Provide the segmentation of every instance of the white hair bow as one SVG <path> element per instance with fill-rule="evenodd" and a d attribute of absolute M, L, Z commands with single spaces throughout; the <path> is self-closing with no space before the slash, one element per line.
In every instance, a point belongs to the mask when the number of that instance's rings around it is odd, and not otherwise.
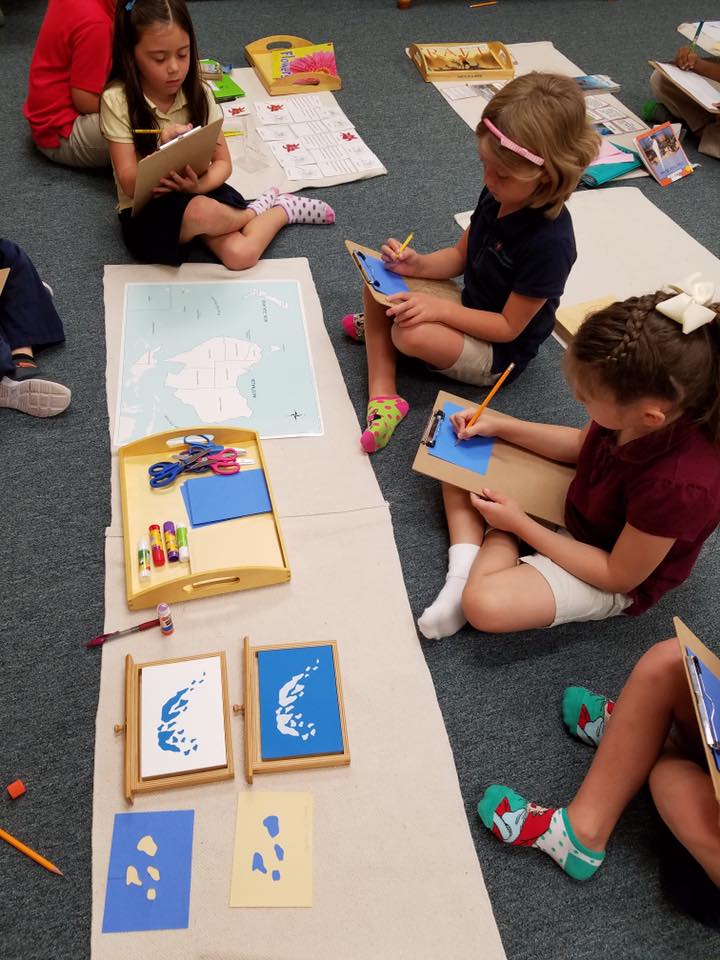
<path fill-rule="evenodd" d="M 677 292 L 677 296 L 673 297 L 658 304 L 656 308 L 658 312 L 681 324 L 684 334 L 689 334 L 702 326 L 715 320 L 717 315 L 714 310 L 709 309 L 706 305 L 714 300 L 715 285 L 710 281 L 703 281 L 700 273 L 696 273 L 686 278 L 682 284 L 667 284 L 670 289 Z"/>

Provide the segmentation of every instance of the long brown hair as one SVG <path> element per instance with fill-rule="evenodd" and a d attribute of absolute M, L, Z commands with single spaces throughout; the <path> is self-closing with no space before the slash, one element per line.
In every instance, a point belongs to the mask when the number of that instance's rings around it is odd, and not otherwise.
<path fill-rule="evenodd" d="M 686 335 L 679 323 L 658 312 L 655 306 L 675 294 L 658 292 L 617 302 L 587 317 L 568 349 L 564 366 L 571 380 L 599 385 L 609 390 L 620 404 L 629 404 L 648 396 L 665 400 L 703 426 L 713 441 L 720 443 L 720 304 L 710 305 L 716 314 L 715 320 Z"/>
<path fill-rule="evenodd" d="M 486 106 L 476 130 L 477 136 L 488 144 L 498 161 L 520 178 L 545 174 L 546 178 L 540 182 L 528 205 L 533 208 L 548 207 L 544 215 L 553 220 L 560 214 L 564 203 L 576 188 L 581 175 L 597 154 L 601 139 L 588 123 L 585 99 L 576 82 L 568 77 L 552 74 L 533 72 L 515 79 L 498 92 Z M 543 158 L 544 162 L 540 168 L 501 145 L 482 122 L 487 118 L 510 139 Z"/>
<path fill-rule="evenodd" d="M 142 78 L 136 62 L 134 52 L 144 30 L 157 23 L 166 24 L 174 23 L 189 36 L 189 69 L 182 87 L 188 102 L 189 119 L 193 126 L 204 126 L 208 119 L 208 104 L 206 91 L 200 76 L 198 63 L 199 57 L 195 33 L 185 0 L 135 0 L 130 10 L 124 0 L 119 0 L 116 6 L 111 67 L 107 85 L 121 83 L 125 89 L 131 129 L 151 129 L 158 125 L 145 99 L 142 88 Z M 156 150 L 156 144 L 152 137 L 140 134 L 133 134 L 135 149 L 139 156 L 144 156 Z"/>

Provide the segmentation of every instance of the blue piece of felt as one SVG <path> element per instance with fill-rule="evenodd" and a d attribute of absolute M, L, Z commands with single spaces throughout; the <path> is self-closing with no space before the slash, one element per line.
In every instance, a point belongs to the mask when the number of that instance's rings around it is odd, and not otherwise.
<path fill-rule="evenodd" d="M 369 284 L 378 292 L 387 296 L 401 292 L 406 292 L 410 289 L 403 277 L 399 276 L 388 270 L 382 259 L 356 251 L 358 262 Z"/>
<path fill-rule="evenodd" d="M 463 408 L 459 405 L 451 402 L 446 402 L 443 408 L 445 415 L 435 435 L 436 439 L 434 446 L 428 448 L 429 454 L 451 464 L 471 470 L 480 475 L 484 475 L 487 471 L 494 444 L 494 437 L 474 437 L 456 443 L 457 436 L 450 420 L 450 416 Z"/>
<path fill-rule="evenodd" d="M 193 528 L 236 518 L 271 512 L 272 507 L 263 469 L 243 469 L 239 473 L 226 476 L 215 475 L 186 481 L 182 489 L 189 517 Z"/>

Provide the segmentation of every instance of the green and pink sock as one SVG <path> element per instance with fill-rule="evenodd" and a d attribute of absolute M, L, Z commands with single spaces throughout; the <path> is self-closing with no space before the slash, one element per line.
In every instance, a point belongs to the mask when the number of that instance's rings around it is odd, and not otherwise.
<path fill-rule="evenodd" d="M 494 783 L 485 792 L 478 805 L 478 813 L 483 823 L 498 839 L 509 845 L 534 847 L 546 853 L 572 878 L 578 880 L 589 880 L 601 865 L 605 856 L 604 851 L 592 851 L 582 844 L 576 837 L 565 808 L 545 808 L 527 800 L 508 787 Z"/>
<path fill-rule="evenodd" d="M 368 402 L 367 413 L 367 427 L 361 436 L 360 442 L 363 449 L 368 454 L 376 452 L 386 446 L 399 423 L 404 419 L 409 410 L 409 404 L 404 399 L 397 395 L 372 397 Z"/>
<path fill-rule="evenodd" d="M 595 693 L 584 687 L 567 687 L 563 693 L 562 710 L 563 720 L 569 732 L 578 739 L 589 745 L 597 747 L 603 735 L 607 721 L 611 715 L 615 705 L 614 701 Z"/>

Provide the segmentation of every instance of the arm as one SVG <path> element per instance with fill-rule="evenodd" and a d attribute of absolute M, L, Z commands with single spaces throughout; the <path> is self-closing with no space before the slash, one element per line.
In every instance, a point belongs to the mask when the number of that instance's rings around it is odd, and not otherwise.
<path fill-rule="evenodd" d="M 711 80 L 720 81 L 720 63 L 703 59 L 694 51 L 688 46 L 683 46 L 677 52 L 674 61 L 676 65 L 682 69 L 690 71 Z"/>
<path fill-rule="evenodd" d="M 95 114 L 99 113 L 100 107 L 100 95 L 81 89 L 75 87 L 71 87 L 71 98 L 74 109 L 80 114 Z"/>
<path fill-rule="evenodd" d="M 429 279 L 447 279 L 461 275 L 464 271 L 467 255 L 468 230 L 465 230 L 455 246 L 438 250 L 428 254 L 419 254 L 408 246 L 396 259 L 396 253 L 402 244 L 393 237 L 381 247 L 381 254 L 387 268 L 398 275 Z"/>
<path fill-rule="evenodd" d="M 466 425 L 475 413 L 476 408 L 471 407 L 451 415 L 451 422 L 460 440 L 479 435 L 484 436 L 494 436 L 544 457 L 564 463 L 577 463 L 581 449 L 590 426 L 590 422 L 581 430 L 576 428 L 558 425 L 536 423 L 509 416 L 493 410 L 486 410 L 472 427 L 466 430 Z"/>
<path fill-rule="evenodd" d="M 121 143 L 108 141 L 112 165 L 117 179 L 124 192 L 130 197 L 134 196 L 137 167 L 137 157 L 133 143 Z"/>
<path fill-rule="evenodd" d="M 157 195 L 173 191 L 201 194 L 207 194 L 226 181 L 232 170 L 232 163 L 227 145 L 221 132 L 207 170 L 199 176 L 195 172 L 189 164 L 182 173 L 174 171 L 167 177 L 162 179 L 153 192 Z M 160 139 L 167 143 L 171 138 L 164 129 Z"/>

